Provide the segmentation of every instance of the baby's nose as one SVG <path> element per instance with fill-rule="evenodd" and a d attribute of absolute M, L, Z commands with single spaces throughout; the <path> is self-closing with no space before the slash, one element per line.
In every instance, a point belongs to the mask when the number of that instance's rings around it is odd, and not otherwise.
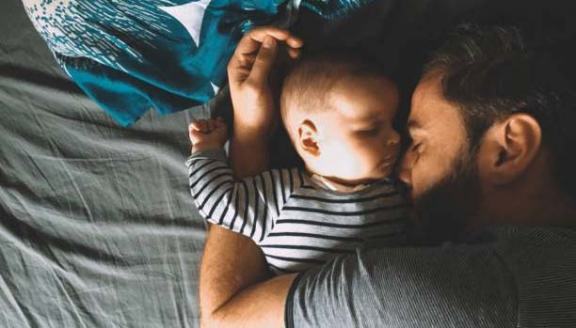
<path fill-rule="evenodd" d="M 393 150 L 394 150 L 394 153 L 396 153 L 400 146 L 400 137 L 397 133 L 393 133 L 385 142 L 385 147 L 388 151 Z"/>
<path fill-rule="evenodd" d="M 388 136 L 388 143 L 391 144 L 398 145 L 400 142 L 400 138 L 401 140 L 400 134 L 394 129 L 390 129 L 390 132 Z"/>
<path fill-rule="evenodd" d="M 391 138 L 387 140 L 387 146 L 391 147 L 395 147 L 399 146 L 400 140 L 400 138 L 398 134 L 394 134 Z"/>

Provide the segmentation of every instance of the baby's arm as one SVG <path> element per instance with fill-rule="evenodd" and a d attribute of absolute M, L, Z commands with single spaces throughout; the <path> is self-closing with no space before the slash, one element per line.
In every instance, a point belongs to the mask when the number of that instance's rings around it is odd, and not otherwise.
<path fill-rule="evenodd" d="M 282 205 L 277 203 L 280 199 L 275 181 L 280 181 L 280 175 L 278 171 L 267 171 L 255 176 L 242 179 L 237 179 L 233 177 L 232 169 L 228 166 L 225 151 L 220 147 L 207 147 L 193 152 L 188 161 L 190 190 L 195 203 L 201 214 L 207 221 L 248 237 L 257 243 L 263 240 L 271 228 L 273 221 L 277 218 L 279 209 Z M 206 145 L 202 143 L 198 145 Z"/>

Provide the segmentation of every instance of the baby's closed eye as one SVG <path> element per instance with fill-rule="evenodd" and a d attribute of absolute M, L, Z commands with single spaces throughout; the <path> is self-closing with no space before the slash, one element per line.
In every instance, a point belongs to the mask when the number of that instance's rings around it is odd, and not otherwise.
<path fill-rule="evenodd" d="M 366 137 L 372 137 L 378 135 L 381 129 L 379 126 L 374 126 L 370 127 L 367 127 L 359 129 L 355 131 L 358 135 Z"/>

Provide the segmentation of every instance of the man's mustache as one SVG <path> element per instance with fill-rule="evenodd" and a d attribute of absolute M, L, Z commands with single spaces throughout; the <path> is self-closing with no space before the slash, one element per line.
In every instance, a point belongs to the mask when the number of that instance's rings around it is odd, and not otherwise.
<path fill-rule="evenodd" d="M 463 156 L 454 163 L 452 173 L 433 186 L 414 201 L 415 215 L 413 226 L 415 236 L 423 243 L 429 244 L 438 244 L 448 241 L 460 241 L 470 221 L 474 217 L 481 199 L 480 185 L 475 163 L 476 156 Z"/>

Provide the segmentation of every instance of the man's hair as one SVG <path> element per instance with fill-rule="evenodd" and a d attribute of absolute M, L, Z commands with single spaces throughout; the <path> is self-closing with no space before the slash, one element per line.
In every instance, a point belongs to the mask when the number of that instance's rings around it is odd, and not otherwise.
<path fill-rule="evenodd" d="M 467 24 L 458 27 L 444 44 L 433 55 L 424 69 L 424 74 L 439 71 L 442 75 L 442 89 L 444 98 L 459 106 L 465 122 L 472 151 L 476 151 L 487 129 L 494 123 L 515 113 L 527 113 L 539 122 L 542 132 L 542 144 L 550 152 L 552 172 L 561 189 L 576 199 L 576 153 L 572 149 L 576 144 L 576 98 L 574 61 L 576 57 L 570 50 L 570 42 L 529 40 L 525 34 L 517 27 L 483 26 Z"/>
<path fill-rule="evenodd" d="M 360 77 L 364 78 L 377 77 L 386 77 L 385 71 L 376 61 L 365 55 L 359 49 L 329 49 L 316 53 L 305 55 L 290 69 L 283 83 L 281 99 L 281 108 L 283 112 L 290 108 L 297 108 L 298 110 L 310 112 L 329 109 L 331 105 L 329 101 L 330 92 L 338 82 L 347 77 Z"/>

